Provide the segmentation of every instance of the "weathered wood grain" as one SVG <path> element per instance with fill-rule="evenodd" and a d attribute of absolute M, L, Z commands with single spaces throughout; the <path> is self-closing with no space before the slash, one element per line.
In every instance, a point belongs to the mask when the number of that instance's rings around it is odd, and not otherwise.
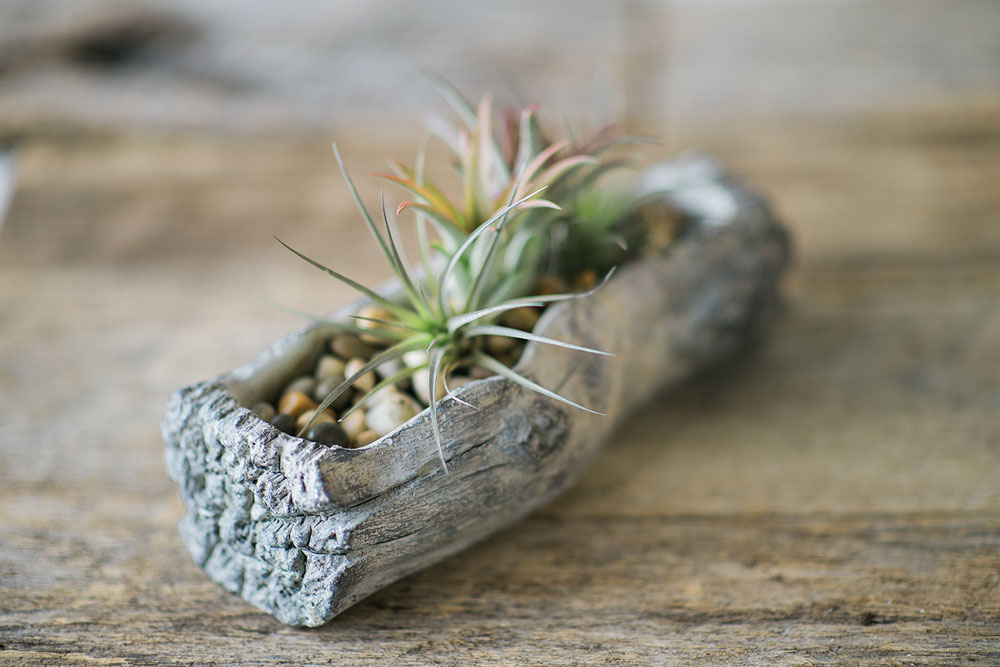
<path fill-rule="evenodd" d="M 316 631 L 288 629 L 210 582 L 191 561 L 175 533 L 183 509 L 163 469 L 158 424 L 168 393 L 193 377 L 207 377 L 241 363 L 299 322 L 253 300 L 255 291 L 319 312 L 350 297 L 340 289 L 302 291 L 314 278 L 273 246 L 272 230 L 300 245 L 315 244 L 323 261 L 339 257 L 335 243 L 358 243 L 352 272 L 375 283 L 381 278 L 322 141 L 212 142 L 198 138 L 30 144 L 18 155 L 22 184 L 0 238 L 0 664 L 73 664 L 550 664 L 991 664 L 1000 660 L 999 381 L 993 362 L 1000 354 L 997 212 L 1000 208 L 1000 110 L 957 105 L 929 111 L 780 124 L 750 119 L 737 126 L 686 126 L 684 141 L 712 148 L 773 197 L 794 230 L 800 260 L 784 318 L 753 357 L 642 407 L 569 494 L 496 537 L 386 589 Z M 246 299 L 217 300 L 235 284 L 248 287 Z M 378 165 L 353 150 L 351 163 Z"/>

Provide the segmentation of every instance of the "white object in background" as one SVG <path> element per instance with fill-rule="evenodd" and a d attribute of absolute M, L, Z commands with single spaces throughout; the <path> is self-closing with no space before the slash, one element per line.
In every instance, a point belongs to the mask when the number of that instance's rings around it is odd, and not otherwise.
<path fill-rule="evenodd" d="M 8 147 L 4 148 L 0 146 L 0 229 L 2 227 L 16 188 L 16 179 L 14 153 L 12 148 Z"/>

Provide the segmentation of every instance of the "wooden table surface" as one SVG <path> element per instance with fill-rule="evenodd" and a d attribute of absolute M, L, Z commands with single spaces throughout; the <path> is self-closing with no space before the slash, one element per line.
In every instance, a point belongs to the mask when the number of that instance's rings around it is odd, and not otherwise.
<path fill-rule="evenodd" d="M 0 12 L 0 139 L 18 132 L 18 191 L 0 231 L 0 665 L 263 665 L 590 664 L 905 665 L 1000 664 L 1000 90 L 997 79 L 997 4 L 991 0 L 794 3 L 670 3 L 673 32 L 664 38 L 666 3 L 642 0 L 619 12 L 593 0 L 592 34 L 616 33 L 624 43 L 563 37 L 575 68 L 566 78 L 554 64 L 528 72 L 529 83 L 556 81 L 558 93 L 577 92 L 601 62 L 630 71 L 630 114 L 671 106 L 668 147 L 703 147 L 769 194 L 794 234 L 796 262 L 785 287 L 787 307 L 768 337 L 749 355 L 637 409 L 576 488 L 530 518 L 464 553 L 390 586 L 317 630 L 289 629 L 217 586 L 191 561 L 175 531 L 183 507 L 163 469 L 159 422 L 171 391 L 242 363 L 301 322 L 262 303 L 255 294 L 312 312 L 328 311 L 352 296 L 278 247 L 273 233 L 367 283 L 387 275 L 351 206 L 317 118 L 353 108 L 355 91 L 409 108 L 409 96 L 372 85 L 351 58 L 392 68 L 419 47 L 432 65 L 452 62 L 443 40 L 394 41 L 408 20 L 433 31 L 443 11 L 464 26 L 454 42 L 474 51 L 478 11 L 416 10 L 401 0 L 386 4 L 406 21 L 368 21 L 361 1 L 334 37 L 312 27 L 305 12 L 269 46 L 240 55 L 240 46 L 272 33 L 272 17 L 195 11 L 199 3 L 146 2 L 166 13 L 166 33 L 201 40 L 189 51 L 167 41 L 132 63 L 106 59 L 140 13 L 108 32 L 99 21 L 118 21 L 121 3 L 98 0 L 78 4 L 101 20 L 73 29 L 64 2 L 16 0 Z M 416 135 L 355 130 L 341 136 L 349 163 L 372 202 L 378 191 L 363 175 L 381 168 L 385 154 L 411 155 Z M 486 68 L 494 56 L 488 39 L 460 74 Z M 527 31 L 526 62 L 551 46 Z M 345 78 L 312 88 L 332 63 Z M 566 8 L 555 2 L 543 12 L 557 26 Z"/>
<path fill-rule="evenodd" d="M 369 281 L 385 275 L 347 199 L 323 137 L 227 140 L 192 136 L 28 141 L 19 154 L 20 189 L 0 234 L 0 658 L 2 664 L 547 664 L 997 664 L 1000 660 L 1000 187 L 1000 104 L 981 103 L 891 114 L 687 128 L 678 137 L 717 153 L 771 195 L 795 234 L 797 262 L 787 284 L 787 311 L 754 354 L 640 407 L 575 490 L 526 521 L 451 559 L 383 590 L 318 630 L 289 629 L 213 584 L 190 560 L 174 530 L 183 508 L 163 471 L 158 423 L 170 391 L 246 360 L 300 322 L 256 300 L 257 293 L 315 312 L 343 302 L 349 295 L 276 247 L 274 232 Z M 347 144 L 348 160 L 364 175 L 393 147 L 362 138 Z"/>

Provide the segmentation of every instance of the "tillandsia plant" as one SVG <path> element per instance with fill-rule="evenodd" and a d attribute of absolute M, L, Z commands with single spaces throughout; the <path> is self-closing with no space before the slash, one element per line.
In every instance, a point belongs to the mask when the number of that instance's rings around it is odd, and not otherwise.
<path fill-rule="evenodd" d="M 419 199 L 400 203 L 397 214 L 411 207 L 415 211 L 418 236 L 427 271 L 426 232 L 428 221 L 435 227 L 446 252 L 455 252 L 463 237 L 510 200 L 539 187 L 546 187 L 546 201 L 537 200 L 523 207 L 516 223 L 508 226 L 509 241 L 494 269 L 508 276 L 500 288 L 503 294 L 517 294 L 531 288 L 539 272 L 561 276 L 569 271 L 588 270 L 594 277 L 588 287 L 625 257 L 621 250 L 634 235 L 618 228 L 635 202 L 627 185 L 620 181 L 608 185 L 605 177 L 630 163 L 627 159 L 607 157 L 608 151 L 619 145 L 648 139 L 617 134 L 609 124 L 586 140 L 549 141 L 539 124 L 536 105 L 500 111 L 499 133 L 494 131 L 493 96 L 486 94 L 475 109 L 448 82 L 431 72 L 426 73 L 462 121 L 458 126 L 437 120 L 430 131 L 453 152 L 460 178 L 461 198 L 454 202 L 441 189 L 424 176 L 425 145 L 421 146 L 413 169 L 397 161 L 391 164 L 394 174 L 383 174 L 379 177 L 400 185 Z M 480 270 L 487 245 L 479 244 L 460 263 L 455 274 L 460 285 L 469 285 L 471 274 Z"/>
<path fill-rule="evenodd" d="M 403 382 L 423 383 L 432 426 L 443 466 L 444 458 L 436 402 L 443 397 L 461 401 L 453 392 L 448 378 L 456 368 L 475 367 L 506 378 L 530 390 L 582 410 L 595 412 L 521 375 L 493 354 L 497 338 L 541 343 L 599 355 L 611 353 L 544 337 L 503 322 L 514 312 L 587 296 L 604 283 L 595 279 L 584 291 L 553 290 L 531 295 L 544 265 L 559 260 L 553 246 L 572 224 L 572 216 L 591 207 L 602 211 L 601 228 L 607 234 L 607 221 L 627 207 L 624 194 L 597 188 L 599 178 L 619 163 L 598 157 L 614 140 L 578 147 L 568 141 L 548 142 L 540 131 L 534 106 L 504 115 L 500 139 L 495 131 L 492 96 L 485 95 L 475 110 L 450 86 L 438 80 L 439 87 L 464 124 L 436 134 L 456 153 L 462 198 L 455 202 L 425 176 L 426 143 L 422 143 L 413 169 L 393 162 L 394 173 L 378 176 L 400 186 L 416 198 L 389 211 L 382 191 L 380 225 L 366 208 L 335 145 L 335 156 L 360 214 L 398 280 L 403 299 L 392 300 L 282 243 L 300 258 L 370 298 L 374 307 L 355 315 L 356 325 L 330 324 L 378 340 L 382 349 L 346 374 L 346 379 L 324 397 L 298 434 L 304 435 L 317 417 L 377 369 L 404 362 L 377 382 L 363 388 L 359 399 L 339 417 L 341 422 L 374 398 Z M 400 247 L 397 216 L 408 210 L 415 214 L 422 271 L 411 271 Z M 609 278 L 617 257 L 596 252 L 590 269 L 598 268 Z M 611 236 L 594 241 L 618 248 L 622 241 Z"/>

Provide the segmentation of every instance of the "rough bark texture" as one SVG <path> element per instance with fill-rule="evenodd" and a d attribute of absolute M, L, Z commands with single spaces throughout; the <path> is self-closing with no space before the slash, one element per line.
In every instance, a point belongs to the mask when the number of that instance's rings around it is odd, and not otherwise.
<path fill-rule="evenodd" d="M 217 582 L 290 625 L 319 626 L 374 591 L 473 544 L 550 501 L 577 480 L 615 424 L 658 391 L 732 354 L 754 331 L 777 297 L 777 282 L 787 256 L 785 234 L 764 203 L 707 159 L 687 159 L 654 167 L 645 176 L 647 189 L 670 191 L 666 197 L 691 219 L 683 234 L 661 255 L 628 264 L 596 295 L 550 307 L 535 331 L 555 339 L 616 352 L 613 360 L 535 345 L 528 346 L 518 370 L 573 400 L 607 413 L 606 417 L 573 409 L 497 377 L 462 387 L 457 396 L 477 407 L 477 411 L 449 398 L 438 407 L 446 471 L 441 465 L 427 410 L 382 440 L 360 449 L 331 448 L 286 435 L 253 415 L 246 407 L 273 395 L 316 357 L 331 331 L 318 325 L 286 337 L 253 362 L 233 372 L 181 390 L 172 399 L 163 423 L 168 472 L 180 486 L 188 512 L 179 529 L 191 555 Z M 339 317 L 357 312 L 351 305 Z"/>

